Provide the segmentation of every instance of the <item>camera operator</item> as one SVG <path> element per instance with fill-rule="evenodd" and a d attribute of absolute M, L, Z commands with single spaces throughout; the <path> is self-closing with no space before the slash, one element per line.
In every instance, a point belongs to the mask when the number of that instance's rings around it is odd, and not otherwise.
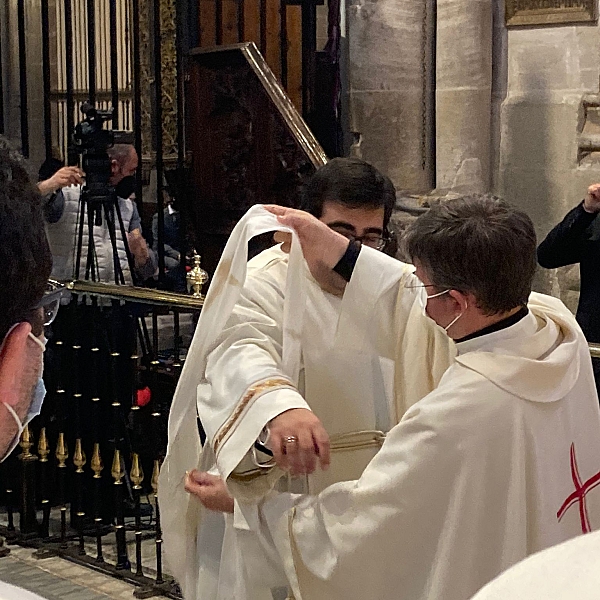
<path fill-rule="evenodd" d="M 48 199 L 45 208 L 48 237 L 54 260 L 52 277 L 61 280 L 77 278 L 75 271 L 81 210 L 80 203 L 84 173 L 76 167 L 62 167 L 49 179 L 41 182 L 37 185 L 41 192 L 47 194 L 60 190 Z M 135 203 L 131 199 L 134 189 L 134 175 L 138 165 L 138 158 L 135 148 L 130 144 L 115 144 L 107 149 L 111 171 L 109 184 L 115 188 L 118 199 L 118 204 L 127 235 L 127 241 L 133 257 L 137 278 L 142 281 L 157 275 L 157 263 L 155 254 L 149 249 L 142 235 L 140 217 Z M 115 278 L 112 246 L 106 221 L 103 217 L 100 225 L 95 224 L 93 230 L 95 255 L 94 262 L 97 266 L 97 281 L 114 283 Z M 118 258 L 126 283 L 133 284 L 129 270 L 124 242 L 118 225 L 116 231 L 116 238 Z M 88 230 L 86 222 L 83 229 L 83 238 L 81 258 L 82 267 L 79 277 L 83 279 L 88 251 Z"/>

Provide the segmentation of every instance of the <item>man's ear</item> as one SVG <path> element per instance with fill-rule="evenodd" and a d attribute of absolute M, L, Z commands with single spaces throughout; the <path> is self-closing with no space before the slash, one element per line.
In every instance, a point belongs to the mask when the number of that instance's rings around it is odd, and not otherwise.
<path fill-rule="evenodd" d="M 29 363 L 28 340 L 28 335 L 31 331 L 31 325 L 26 322 L 19 324 L 10 331 L 7 335 L 0 350 L 0 398 L 15 409 L 21 396 L 21 391 L 24 384 L 25 374 L 32 370 Z"/>
<path fill-rule="evenodd" d="M 474 303 L 474 299 L 471 294 L 466 294 L 457 290 L 452 289 L 448 293 L 449 296 L 456 305 L 457 312 L 462 312 L 466 311 L 468 307 Z"/>

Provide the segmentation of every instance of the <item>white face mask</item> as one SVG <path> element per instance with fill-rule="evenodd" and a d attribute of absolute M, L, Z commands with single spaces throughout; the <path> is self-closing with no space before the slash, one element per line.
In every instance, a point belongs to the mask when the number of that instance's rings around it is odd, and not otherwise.
<path fill-rule="evenodd" d="M 423 291 L 418 296 L 419 301 L 421 306 L 423 315 L 431 319 L 431 317 L 426 313 L 427 303 L 429 299 L 439 297 L 451 291 L 448 289 L 428 296 L 426 287 L 421 288 Z M 446 326 L 442 328 L 446 334 L 450 327 L 456 323 L 463 315 L 465 311 L 463 311 L 458 315 Z M 465 310 L 469 307 L 466 305 Z M 442 326 L 438 324 L 440 327 Z"/>

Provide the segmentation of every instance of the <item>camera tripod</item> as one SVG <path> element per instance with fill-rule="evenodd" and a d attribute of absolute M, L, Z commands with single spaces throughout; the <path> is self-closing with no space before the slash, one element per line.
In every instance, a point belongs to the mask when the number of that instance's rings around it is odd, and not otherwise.
<path fill-rule="evenodd" d="M 84 280 L 100 281 L 99 267 L 95 247 L 94 227 L 102 226 L 103 217 L 109 235 L 114 273 L 114 284 L 119 285 L 126 285 L 125 276 L 119 255 L 117 237 L 117 224 L 126 255 L 131 279 L 133 285 L 138 284 L 134 268 L 134 262 L 128 242 L 118 197 L 110 187 L 108 194 L 100 199 L 90 197 L 89 191 L 84 185 L 80 198 L 77 245 L 75 267 L 75 278 L 80 279 L 83 248 L 84 225 L 87 221 L 87 252 Z"/>

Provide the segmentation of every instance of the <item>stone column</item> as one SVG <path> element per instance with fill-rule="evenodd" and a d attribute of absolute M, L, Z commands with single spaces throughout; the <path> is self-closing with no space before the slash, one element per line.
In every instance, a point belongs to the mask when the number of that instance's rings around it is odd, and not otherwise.
<path fill-rule="evenodd" d="M 347 16 L 350 126 L 353 137 L 351 153 L 371 162 L 389 176 L 398 188 L 413 191 L 429 191 L 433 184 L 434 164 L 433 160 L 432 93 L 432 58 L 433 0 L 347 0 Z"/>
<path fill-rule="evenodd" d="M 492 0 L 437 0 L 436 83 L 436 187 L 441 190 L 451 189 L 461 192 L 486 192 L 490 188 L 492 55 Z"/>

